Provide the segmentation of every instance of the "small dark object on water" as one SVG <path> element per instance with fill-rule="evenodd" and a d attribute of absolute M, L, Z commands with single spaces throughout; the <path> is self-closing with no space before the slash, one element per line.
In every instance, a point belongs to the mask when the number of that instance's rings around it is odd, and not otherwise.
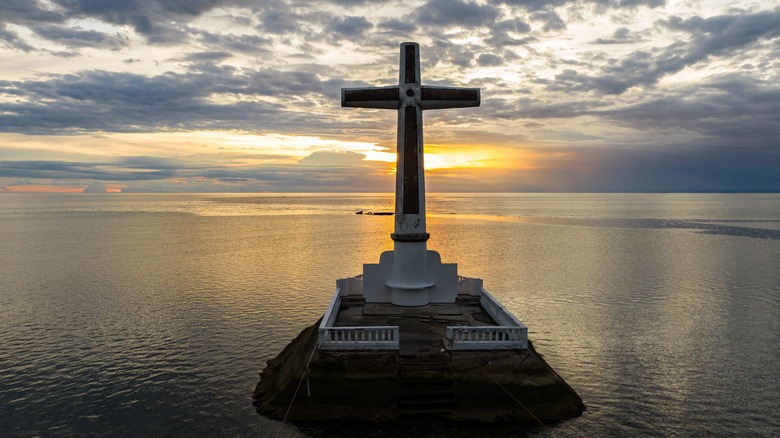
<path fill-rule="evenodd" d="M 355 214 L 362 215 L 375 215 L 386 216 L 390 216 L 394 214 L 393 212 L 365 212 L 362 210 L 359 211 Z"/>

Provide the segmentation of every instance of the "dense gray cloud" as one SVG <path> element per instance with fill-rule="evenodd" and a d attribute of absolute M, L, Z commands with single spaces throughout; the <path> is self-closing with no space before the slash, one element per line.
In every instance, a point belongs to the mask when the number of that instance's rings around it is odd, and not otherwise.
<path fill-rule="evenodd" d="M 487 116 L 502 119 L 562 119 L 584 117 L 597 117 L 616 125 L 628 127 L 646 132 L 665 130 L 680 132 L 692 132 L 719 139 L 723 147 L 727 147 L 739 139 L 741 144 L 762 147 L 777 145 L 777 140 L 780 136 L 780 125 L 777 121 L 777 116 L 780 112 L 780 86 L 770 81 L 761 81 L 747 75 L 729 74 L 714 77 L 676 90 L 650 95 L 641 102 L 617 106 L 606 98 L 584 98 L 552 103 L 531 97 L 518 98 L 513 100 L 495 99 L 486 102 L 484 110 L 488 112 Z"/>
<path fill-rule="evenodd" d="M 566 24 L 556 12 L 552 10 L 547 10 L 541 11 L 534 12 L 531 16 L 534 20 L 539 21 L 543 23 L 542 30 L 546 32 L 558 31 L 566 29 Z"/>
<path fill-rule="evenodd" d="M 274 34 L 285 34 L 300 30 L 300 23 L 302 19 L 299 15 L 290 10 L 286 5 L 277 5 L 274 7 L 263 10 L 260 17 L 261 25 L 261 29 L 266 32 Z"/>
<path fill-rule="evenodd" d="M 712 17 L 705 19 L 696 17 L 685 20 L 675 17 L 658 23 L 672 30 L 681 31 L 688 34 L 689 40 L 679 40 L 663 48 L 652 51 L 635 51 L 626 58 L 605 64 L 596 75 L 589 75 L 570 69 L 556 76 L 555 81 L 548 84 L 551 90 L 572 92 L 595 91 L 604 94 L 620 94 L 633 87 L 640 86 L 654 86 L 662 77 L 679 72 L 685 68 L 717 56 L 726 56 L 746 49 L 759 42 L 778 38 L 780 34 L 780 8 L 773 11 Z"/>
<path fill-rule="evenodd" d="M 595 40 L 595 44 L 601 44 L 605 45 L 614 44 L 627 44 L 640 42 L 642 39 L 642 37 L 632 32 L 626 27 L 621 27 L 616 29 L 611 37 L 612 38 L 599 38 Z"/>
<path fill-rule="evenodd" d="M 229 52 L 217 51 L 211 52 L 203 52 L 193 53 L 186 56 L 185 59 L 189 61 L 196 62 L 204 62 L 221 61 L 229 58 L 233 55 Z"/>
<path fill-rule="evenodd" d="M 362 16 L 346 16 L 344 17 L 334 17 L 332 21 L 329 24 L 328 28 L 330 32 L 337 34 L 339 38 L 354 38 L 362 35 L 374 25 Z"/>
<path fill-rule="evenodd" d="M 592 3 L 603 9 L 628 9 L 642 7 L 656 8 L 666 5 L 666 0 L 584 0 L 585 3 Z M 493 0 L 492 3 L 509 5 L 522 7 L 530 11 L 548 10 L 554 8 L 568 4 L 576 3 L 569 0 Z"/>
<path fill-rule="evenodd" d="M 495 7 L 488 5 L 482 5 L 472 1 L 454 0 L 430 0 L 414 13 L 416 20 L 423 25 L 450 26 L 450 25 L 473 26 L 479 26 L 491 23 L 497 19 L 499 15 L 498 11 Z"/>
<path fill-rule="evenodd" d="M 485 53 L 480 55 L 477 59 L 477 63 L 481 66 L 498 66 L 503 64 L 504 60 L 499 56 L 489 53 Z"/>
<path fill-rule="evenodd" d="M 115 165 L 108 163 L 87 163 L 52 161 L 0 161 L 0 178 L 16 177 L 46 179 L 62 179 L 66 180 L 79 179 L 110 181 L 143 180 L 158 180 L 176 176 L 176 171 L 168 169 L 164 170 L 149 170 L 143 171 L 135 170 L 131 172 L 116 170 L 106 170 Z"/>
<path fill-rule="evenodd" d="M 119 35 L 110 35 L 100 32 L 92 30 L 87 30 L 57 25 L 50 25 L 37 25 L 30 28 L 38 35 L 48 40 L 62 44 L 68 47 L 81 47 L 106 48 L 112 50 L 116 50 L 126 46 L 128 42 L 127 38 Z"/>
<path fill-rule="evenodd" d="M 315 116 L 301 112 L 292 112 L 282 105 L 259 101 L 238 101 L 228 104 L 210 102 L 211 96 L 224 94 L 237 96 L 296 96 L 296 101 L 304 104 L 307 95 L 316 100 L 326 93 L 335 98 L 342 83 L 307 72 L 286 72 L 272 69 L 256 70 L 238 70 L 230 67 L 202 65 L 203 70 L 186 73 L 168 73 L 152 77 L 134 74 L 99 71 L 90 71 L 67 75 L 53 76 L 46 80 L 16 81 L 0 81 L 0 93 L 25 98 L 14 102 L 0 102 L 0 131 L 29 133 L 98 131 L 121 132 L 153 132 L 157 130 L 216 129 L 264 130 L 269 128 L 294 130 L 304 129 L 314 121 Z"/>
<path fill-rule="evenodd" d="M 53 0 L 53 2 L 65 10 L 68 16 L 75 17 L 93 17 L 112 24 L 131 26 L 136 32 L 145 36 L 152 42 L 163 43 L 180 42 L 185 39 L 187 34 L 184 29 L 183 24 L 214 8 L 222 6 L 241 6 L 252 2 L 237 0 L 196 0 L 178 1 L 156 0 L 110 1 L 98 0 Z"/>
<path fill-rule="evenodd" d="M 6 22 L 17 24 L 46 23 L 60 23 L 65 20 L 65 16 L 58 12 L 48 10 L 44 8 L 40 0 L 0 0 L 0 11 L 3 11 L 0 15 L 0 23 Z"/>
<path fill-rule="evenodd" d="M 757 81 L 753 78 L 740 75 L 724 75 L 699 84 L 681 89 L 675 95 L 669 94 L 615 110 L 599 112 L 599 115 L 607 117 L 614 122 L 640 129 L 664 129 L 693 131 L 722 140 L 725 146 L 737 137 L 742 138 L 763 146 L 771 144 L 777 145 L 777 141 L 780 137 L 780 124 L 777 117 L 780 112 L 780 84 Z"/>
<path fill-rule="evenodd" d="M 363 155 L 349 152 L 342 153 L 321 151 L 302 159 L 299 163 L 234 166 L 227 167 L 211 164 L 198 163 L 182 159 L 163 159 L 145 156 L 129 157 L 114 161 L 94 162 L 34 161 L 0 161 L 0 178 L 18 178 L 17 183 L 34 184 L 38 181 L 67 181 L 71 185 L 86 181 L 93 181 L 85 184 L 94 191 L 105 191 L 106 183 L 121 183 L 127 186 L 126 192 L 149 191 L 202 191 L 225 190 L 224 186 L 213 186 L 213 181 L 230 184 L 231 190 L 249 192 L 267 190 L 282 192 L 361 191 L 387 191 L 390 187 L 385 164 L 363 161 Z M 188 183 L 184 185 L 168 180 L 172 178 Z"/>
<path fill-rule="evenodd" d="M 520 35 L 526 34 L 531 31 L 531 26 L 522 19 L 516 17 L 510 19 L 498 21 L 490 26 L 490 37 L 484 41 L 491 47 L 500 47 L 520 45 L 524 45 L 530 41 L 526 36 L 520 37 Z"/>
<path fill-rule="evenodd" d="M 417 30 L 417 25 L 415 21 L 407 19 L 406 20 L 398 19 L 387 19 L 389 20 L 384 20 L 379 23 L 379 28 L 404 33 L 409 33 L 413 32 Z"/>

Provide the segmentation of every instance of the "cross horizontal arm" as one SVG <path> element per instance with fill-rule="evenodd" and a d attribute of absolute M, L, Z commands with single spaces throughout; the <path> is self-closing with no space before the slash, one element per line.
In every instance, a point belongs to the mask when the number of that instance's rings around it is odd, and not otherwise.
<path fill-rule="evenodd" d="M 480 88 L 456 88 L 428 86 L 421 86 L 421 93 L 420 106 L 423 110 L 436 109 L 472 107 L 476 107 L 480 105 Z"/>
<path fill-rule="evenodd" d="M 368 108 L 391 109 L 398 109 L 401 103 L 399 86 L 390 86 L 388 87 L 356 88 L 342 88 L 341 103 L 342 107 L 357 107 Z"/>

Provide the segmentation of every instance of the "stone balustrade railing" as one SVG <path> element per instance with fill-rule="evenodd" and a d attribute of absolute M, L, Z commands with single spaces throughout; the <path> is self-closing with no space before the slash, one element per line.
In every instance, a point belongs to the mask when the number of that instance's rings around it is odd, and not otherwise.
<path fill-rule="evenodd" d="M 486 350 L 509 349 L 527 349 L 527 328 L 515 326 L 479 326 L 475 327 L 465 326 L 450 326 L 446 328 L 446 347 L 451 350 Z"/>
<path fill-rule="evenodd" d="M 368 327 L 332 327 L 320 328 L 319 333 L 319 346 L 320 350 L 397 350 L 399 347 L 399 326 L 370 326 Z"/>
<path fill-rule="evenodd" d="M 445 337 L 445 347 L 451 350 L 485 350 L 508 349 L 528 349 L 528 332 L 527 327 L 497 301 L 490 293 L 485 290 L 481 279 L 463 277 L 459 278 L 459 292 L 480 297 L 480 304 L 499 326 L 453 326 L 447 327 Z"/>
<path fill-rule="evenodd" d="M 319 327 L 318 350 L 398 350 L 400 334 L 398 326 L 341 327 L 334 326 L 341 304 L 341 296 L 358 290 L 360 283 L 362 279 L 342 279 L 337 282 L 337 288 Z"/>

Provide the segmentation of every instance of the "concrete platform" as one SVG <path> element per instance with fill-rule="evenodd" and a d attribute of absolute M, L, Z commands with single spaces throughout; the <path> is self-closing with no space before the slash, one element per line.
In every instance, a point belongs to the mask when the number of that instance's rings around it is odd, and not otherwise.
<path fill-rule="evenodd" d="M 421 356 L 442 353 L 445 348 L 445 332 L 447 326 L 498 326 L 481 305 L 478 297 L 467 295 L 459 295 L 455 304 L 430 304 L 418 307 L 401 307 L 390 304 L 374 303 L 365 303 L 361 295 L 346 295 L 341 298 L 341 304 L 334 326 L 339 327 L 364 326 L 400 326 L 400 355 L 405 356 Z"/>

